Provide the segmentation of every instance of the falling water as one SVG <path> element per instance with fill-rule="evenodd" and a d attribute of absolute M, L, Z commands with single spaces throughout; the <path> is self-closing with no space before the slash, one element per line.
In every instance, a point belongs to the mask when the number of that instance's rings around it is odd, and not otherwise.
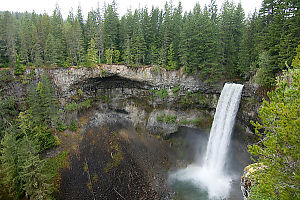
<path fill-rule="evenodd" d="M 225 164 L 226 156 L 230 142 L 231 135 L 235 121 L 236 116 L 239 106 L 243 85 L 237 84 L 230 84 L 226 83 L 221 93 L 218 103 L 212 126 L 210 133 L 210 137 L 208 142 L 206 154 L 204 162 L 204 167 L 212 169 L 217 172 L 222 172 Z"/>
<path fill-rule="evenodd" d="M 188 181 L 200 188 L 206 190 L 210 199 L 222 199 L 228 196 L 230 188 L 231 177 L 225 174 L 224 170 L 227 152 L 229 147 L 231 135 L 234 126 L 236 115 L 238 110 L 243 87 L 243 85 L 237 84 L 230 84 L 226 83 L 221 93 L 218 103 L 212 126 L 205 156 L 202 164 L 196 163 L 190 165 L 186 168 L 178 171 L 171 175 L 171 178 L 181 181 Z"/>

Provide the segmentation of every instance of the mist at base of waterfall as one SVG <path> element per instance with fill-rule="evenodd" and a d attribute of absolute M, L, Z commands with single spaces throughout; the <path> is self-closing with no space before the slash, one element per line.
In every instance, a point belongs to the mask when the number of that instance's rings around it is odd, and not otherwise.
<path fill-rule="evenodd" d="M 235 127 L 232 135 L 231 144 L 227 155 L 225 170 L 219 177 L 208 175 L 205 172 L 202 177 L 203 169 L 203 156 L 204 158 L 208 138 L 209 130 L 186 128 L 181 128 L 175 137 L 181 136 L 190 149 L 186 154 L 193 155 L 193 162 L 197 164 L 192 164 L 187 167 L 178 166 L 173 168 L 169 173 L 169 186 L 175 194 L 175 200 L 209 200 L 207 199 L 219 200 L 223 199 L 230 200 L 238 200 L 243 199 L 242 193 L 240 189 L 240 180 L 244 167 L 248 165 L 251 161 L 247 150 L 247 146 L 249 139 L 251 142 L 251 135 L 248 135 L 239 123 Z M 206 182 L 213 185 L 212 187 L 215 192 L 220 191 L 216 183 L 224 180 L 224 184 L 229 183 L 229 188 L 227 192 L 222 192 L 214 197 L 209 198 L 208 190 L 204 183 L 200 181 L 200 176 L 207 180 Z M 225 194 L 223 198 L 221 193 Z"/>
<path fill-rule="evenodd" d="M 232 178 L 216 171 L 215 170 L 206 168 L 196 164 L 192 164 L 184 168 L 179 170 L 175 172 L 170 175 L 170 179 L 171 183 L 175 189 L 179 186 L 184 186 L 184 184 L 188 184 L 190 189 L 191 187 L 193 191 L 191 194 L 196 194 L 198 198 L 190 198 L 193 199 L 217 199 L 215 200 L 223 199 L 228 197 L 230 191 Z"/>

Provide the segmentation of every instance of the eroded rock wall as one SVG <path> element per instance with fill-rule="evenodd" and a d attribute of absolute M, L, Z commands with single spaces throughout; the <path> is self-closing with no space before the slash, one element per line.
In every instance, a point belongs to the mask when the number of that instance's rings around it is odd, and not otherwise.
<path fill-rule="evenodd" d="M 93 98 L 95 108 L 102 113 L 109 113 L 113 112 L 122 117 L 127 119 L 133 123 L 138 129 L 145 130 L 153 134 L 167 135 L 177 130 L 179 126 L 185 126 L 194 127 L 205 126 L 209 127 L 217 104 L 218 96 L 220 95 L 224 82 L 219 82 L 212 86 L 199 78 L 200 74 L 187 75 L 180 70 L 168 71 L 164 69 L 156 70 L 151 67 L 138 67 L 134 68 L 123 65 L 103 65 L 95 68 L 60 68 L 46 69 L 42 68 L 32 69 L 27 69 L 22 80 L 12 84 L 10 92 L 16 92 L 20 96 L 24 95 L 26 84 L 23 80 L 34 80 L 35 84 L 43 73 L 47 72 L 55 85 L 58 98 L 63 106 L 72 102 L 79 102 L 88 99 Z M 258 86 L 250 83 L 245 83 L 242 99 L 237 119 L 242 124 L 251 132 L 252 128 L 249 120 L 255 120 L 257 116 L 257 109 L 260 104 L 260 98 L 256 93 Z"/>

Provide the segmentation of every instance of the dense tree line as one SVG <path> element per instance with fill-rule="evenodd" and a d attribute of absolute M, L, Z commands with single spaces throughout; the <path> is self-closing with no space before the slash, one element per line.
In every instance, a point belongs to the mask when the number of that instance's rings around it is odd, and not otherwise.
<path fill-rule="evenodd" d="M 241 4 L 235 4 L 226 0 L 218 11 L 215 0 L 211 0 L 210 4 L 201 8 L 199 4 L 195 5 L 192 11 L 184 12 L 180 3 L 176 6 L 167 1 L 163 10 L 154 7 L 150 10 L 143 8 L 133 11 L 129 10 L 125 15 L 120 17 L 117 12 L 117 6 L 115 1 L 102 9 L 98 8 L 89 12 L 87 18 L 84 20 L 80 6 L 75 13 L 71 10 L 67 18 L 63 20 L 59 7 L 54 10 L 52 16 L 45 14 L 0 12 L 0 41 L 1 45 L 0 54 L 0 66 L 15 66 L 22 73 L 22 65 L 29 66 L 94 66 L 101 63 L 123 63 L 131 66 L 142 65 L 156 65 L 171 70 L 184 67 L 185 72 L 192 73 L 200 69 L 204 77 L 214 78 L 218 77 L 246 79 L 257 73 L 257 79 L 261 85 L 270 85 L 274 83 L 274 75 L 286 67 L 285 62 L 290 65 L 299 41 L 299 2 L 292 0 L 275 1 L 269 0 L 264 0 L 260 10 L 251 14 L 246 18 Z"/>

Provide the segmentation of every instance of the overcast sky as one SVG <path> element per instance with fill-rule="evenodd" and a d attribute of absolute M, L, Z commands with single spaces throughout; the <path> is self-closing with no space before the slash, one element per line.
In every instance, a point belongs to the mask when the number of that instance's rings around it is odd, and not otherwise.
<path fill-rule="evenodd" d="M 99 2 L 100 7 L 103 7 L 105 1 L 107 3 L 112 3 L 112 0 L 0 0 L 0 10 L 3 11 L 7 10 L 10 11 L 26 12 L 24 11 L 32 12 L 33 10 L 37 13 L 43 13 L 45 12 L 51 15 L 57 2 L 65 19 L 66 18 L 71 8 L 73 8 L 74 12 L 77 10 L 78 5 L 80 5 L 83 11 L 84 16 L 87 17 L 87 13 L 93 8 L 96 9 Z M 133 10 L 136 8 L 148 6 L 150 9 L 152 5 L 157 6 L 163 8 L 166 1 L 164 0 L 117 0 L 118 6 L 118 12 L 121 16 L 126 13 L 127 9 L 131 8 Z M 259 8 L 261 4 L 262 0 L 231 0 L 237 3 L 241 2 L 247 16 L 248 12 L 253 12 L 255 8 Z M 211 0 L 181 0 L 184 10 L 188 11 L 192 9 L 196 2 L 199 2 L 201 6 L 208 4 Z M 224 0 L 217 0 L 218 8 L 220 8 Z M 179 1 L 180 0 L 173 0 L 173 4 L 177 6 Z"/>

